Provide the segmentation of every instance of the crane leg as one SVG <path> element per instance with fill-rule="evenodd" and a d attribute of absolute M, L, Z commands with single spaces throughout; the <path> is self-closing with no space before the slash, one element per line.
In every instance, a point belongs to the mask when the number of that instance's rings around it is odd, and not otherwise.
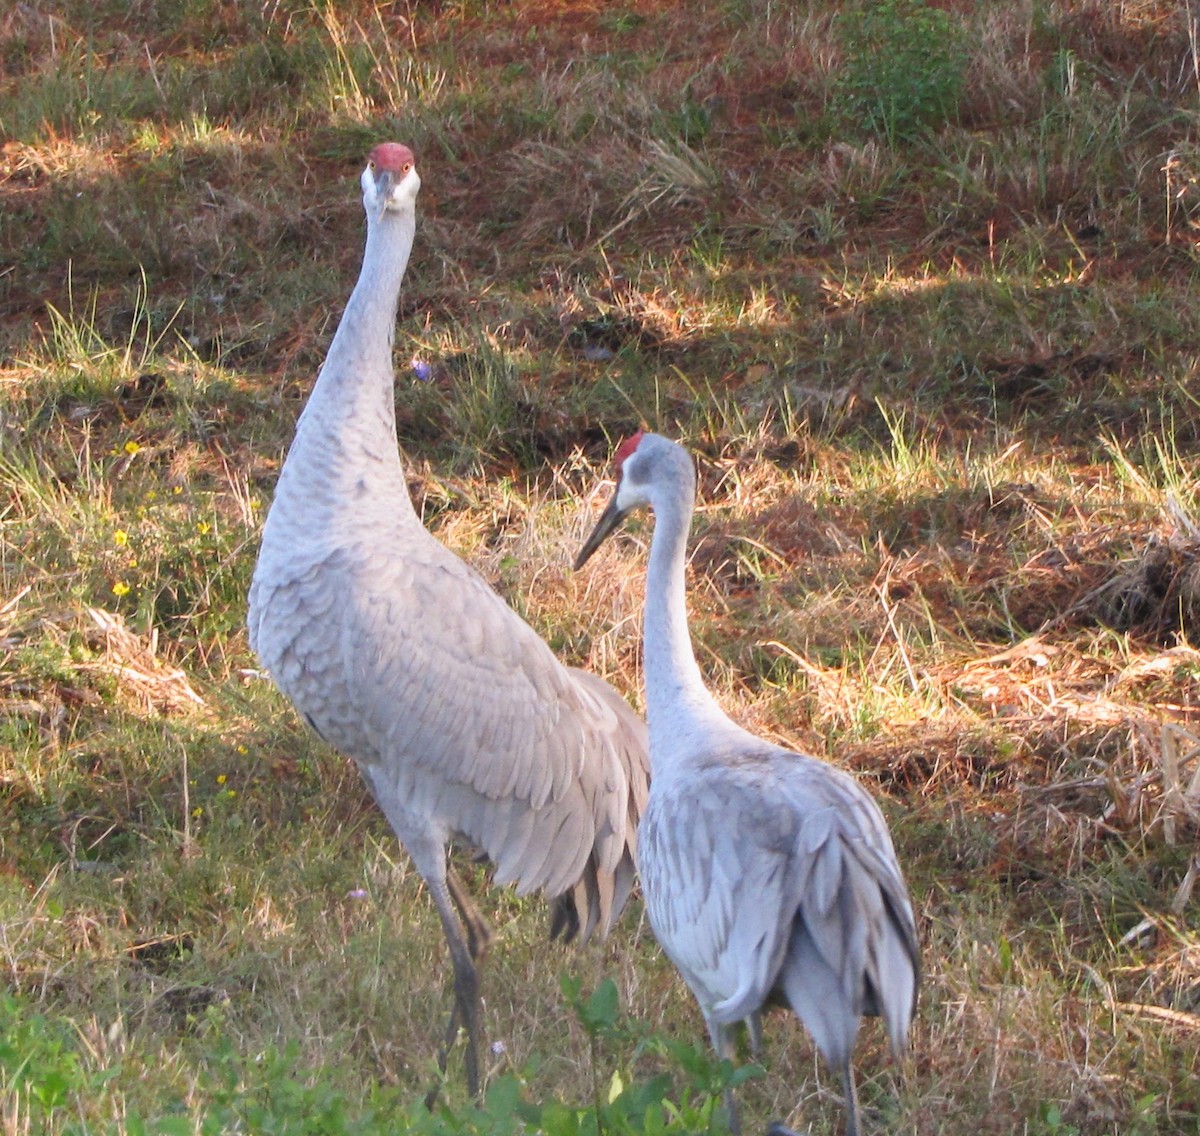
<path fill-rule="evenodd" d="M 486 920 L 479 911 L 453 869 L 448 867 L 446 877 L 447 889 L 461 920 L 462 926 L 465 931 L 467 950 L 472 964 L 477 964 L 489 949 L 492 937 L 492 932 Z M 455 991 L 456 995 L 439 1060 L 439 1068 L 444 1074 L 449 1052 L 457 1038 L 460 1025 L 465 1016 L 463 1003 L 459 996 L 459 971 L 456 965 Z M 425 1100 L 430 1109 L 437 1096 L 435 1091 Z M 469 1082 L 472 1054 L 469 1048 L 467 1059 Z M 477 1055 L 478 1046 L 474 1045 L 476 1071 L 478 1067 Z M 474 1095 L 478 1094 L 478 1087 L 471 1090 Z M 473 1032 L 468 1025 L 469 1038 Z M 473 965 L 472 970 L 477 972 L 477 967 Z"/>
<path fill-rule="evenodd" d="M 469 1093 L 477 1098 L 480 1092 L 479 1060 L 480 1026 L 480 999 L 478 973 L 474 960 L 485 951 L 491 935 L 486 923 L 474 908 L 458 880 L 447 870 L 440 877 L 427 880 L 430 893 L 441 920 L 454 971 L 454 1003 L 442 1050 L 438 1058 L 439 1069 L 445 1073 L 450 1050 L 458 1034 L 460 1023 L 465 1025 L 468 1037 L 464 1060 Z M 426 1095 L 425 1105 L 432 1110 L 438 1094 L 437 1086 Z M 464 913 L 465 935 L 455 910 L 462 911 L 464 903 L 471 914 Z"/>
<path fill-rule="evenodd" d="M 736 1055 L 733 1038 L 733 1026 L 711 1021 L 707 1022 L 712 1043 L 718 1059 L 734 1060 Z M 733 1136 L 739 1136 L 741 1131 L 739 1111 L 732 1087 L 728 1087 L 724 1090 L 723 1101 L 727 1113 L 729 1129 Z"/>
<path fill-rule="evenodd" d="M 848 1058 L 840 1071 L 840 1076 L 845 1100 L 846 1118 L 845 1132 L 847 1136 L 859 1136 L 859 1115 L 857 1093 L 853 1068 Z"/>
<path fill-rule="evenodd" d="M 860 1136 L 857 1094 L 853 1069 L 848 1059 L 839 1071 L 842 1085 L 846 1111 L 845 1136 Z M 767 1129 L 766 1136 L 807 1136 L 807 1134 L 801 1134 L 777 1121 L 770 1124 Z"/>
<path fill-rule="evenodd" d="M 492 934 L 490 927 L 473 902 L 452 868 L 448 868 L 446 883 L 451 898 L 457 910 L 466 934 L 468 951 L 472 962 L 478 964 L 490 946 Z M 441 1067 L 444 1073 L 445 1057 L 456 1038 L 460 1022 L 460 1004 L 456 998 L 446 1035 L 445 1046 Z"/>
<path fill-rule="evenodd" d="M 491 929 L 452 868 L 448 868 L 446 882 L 452 900 L 458 912 L 467 936 L 467 943 L 472 960 L 479 963 L 490 946 L 492 935 Z"/>
<path fill-rule="evenodd" d="M 762 1015 L 760 1009 L 752 1012 L 746 1020 L 747 1029 L 749 1037 L 752 1056 L 757 1060 L 761 1054 L 762 1042 Z"/>

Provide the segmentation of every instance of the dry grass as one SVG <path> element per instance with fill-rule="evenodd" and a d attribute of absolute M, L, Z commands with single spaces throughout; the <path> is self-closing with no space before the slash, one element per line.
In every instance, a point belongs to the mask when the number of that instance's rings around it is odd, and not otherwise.
<path fill-rule="evenodd" d="M 749 0 L 620 6 L 574 3 L 94 4 L 31 2 L 0 14 L 0 799 L 0 965 L 23 1010 L 63 1026 L 90 1077 L 71 1105 L 88 1131 L 122 1130 L 122 1116 L 216 1108 L 227 1071 L 294 1039 L 300 1077 L 315 1093 L 336 1080 L 363 1109 L 383 1087 L 416 1100 L 430 1078 L 447 979 L 436 920 L 352 770 L 309 738 L 255 670 L 241 626 L 256 534 L 284 448 L 357 266 L 362 224 L 353 181 L 367 143 L 387 134 L 415 144 L 423 173 L 420 230 L 398 324 L 398 420 L 414 494 L 430 527 L 484 572 L 567 660 L 603 672 L 640 706 L 638 612 L 648 526 L 636 526 L 578 575 L 567 567 L 603 498 L 602 466 L 614 438 L 642 423 L 683 438 L 697 454 L 703 500 L 692 541 L 691 594 L 697 652 L 720 700 L 752 729 L 857 771 L 884 801 L 918 904 L 928 977 L 909 1059 L 894 1067 L 874 1026 L 863 1031 L 863 1091 L 873 1131 L 1110 1135 L 1192 1131 L 1200 1114 L 1196 834 L 1200 833 L 1200 553 L 1196 361 L 1197 71 L 1187 5 L 1074 1 L 942 7 L 966 24 L 966 84 L 953 116 L 907 141 L 872 135 L 843 110 L 851 51 L 842 7 Z M 555 975 L 616 979 L 629 1012 L 668 1035 L 699 1038 L 698 1015 L 633 910 L 609 945 L 581 956 L 544 948 L 538 905 L 490 896 L 499 941 L 486 980 L 494 1072 L 521 1071 L 533 1096 L 578 1099 L 600 1064 L 646 1078 L 662 1064 L 615 1042 L 599 1053 L 563 1004 Z M 748 1116 L 834 1130 L 837 1089 L 795 1023 L 772 1020 L 765 1077 L 746 1086 Z M 0 1131 L 68 1130 L 26 1090 L 0 1110 Z M 427 384 L 409 377 L 414 356 L 432 368 Z"/>

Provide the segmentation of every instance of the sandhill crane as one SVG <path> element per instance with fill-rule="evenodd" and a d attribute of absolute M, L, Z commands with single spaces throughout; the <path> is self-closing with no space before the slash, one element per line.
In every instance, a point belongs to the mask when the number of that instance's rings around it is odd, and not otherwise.
<path fill-rule="evenodd" d="M 691 458 L 681 446 L 661 436 L 639 432 L 617 448 L 618 480 L 614 496 L 575 560 L 578 569 L 632 509 L 649 506 L 655 518 L 645 587 L 644 666 L 652 775 L 649 800 L 639 828 L 639 871 L 652 930 L 699 1002 L 715 1049 L 721 1057 L 732 1057 L 735 1024 L 745 1018 L 755 1050 L 760 1040 L 760 1011 L 778 1001 L 791 1006 L 842 1079 L 847 1109 L 846 1133 L 855 1136 L 859 1123 L 851 1055 L 862 1015 L 882 1015 L 894 1052 L 904 1048 L 919 985 L 918 943 L 910 901 L 885 821 L 871 797 L 852 777 L 822 761 L 763 741 L 730 721 L 705 686 L 691 647 L 685 596 L 686 543 L 694 505 L 695 474 Z M 726 1102 L 736 1131 L 737 1119 L 731 1092 Z"/>
<path fill-rule="evenodd" d="M 355 760 L 371 792 L 425 882 L 442 923 L 454 969 L 454 1007 L 440 1059 L 442 1069 L 461 1021 L 468 1034 L 464 1065 L 471 1094 L 479 1094 L 479 985 L 476 965 L 489 943 L 490 929 L 447 863 L 447 846 L 457 835 L 493 861 L 497 883 L 516 883 L 520 895 L 540 888 L 555 901 L 552 933 L 586 940 L 608 931 L 633 885 L 637 821 L 647 793 L 645 726 L 619 695 L 600 678 L 561 665 L 538 635 L 505 604 L 482 577 L 425 531 L 410 499 L 396 438 L 392 352 L 398 298 L 415 233 L 415 201 L 420 184 L 411 150 L 395 142 L 374 147 L 360 178 L 368 231 L 361 271 L 297 427 L 267 518 L 249 596 L 249 642 L 276 684 L 323 740 Z"/>

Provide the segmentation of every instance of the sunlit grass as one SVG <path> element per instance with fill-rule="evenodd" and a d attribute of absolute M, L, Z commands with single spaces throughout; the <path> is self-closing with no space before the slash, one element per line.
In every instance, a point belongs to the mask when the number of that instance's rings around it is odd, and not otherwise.
<path fill-rule="evenodd" d="M 587 1127 L 593 1086 L 644 1089 L 665 1072 L 678 1103 L 689 1075 L 644 1040 L 651 1031 L 705 1046 L 697 1011 L 633 905 L 609 943 L 581 954 L 544 946 L 544 908 L 473 881 L 499 934 L 485 976 L 489 1074 L 501 1097 L 473 1114 L 452 1058 L 442 1114 L 423 1112 L 449 999 L 437 917 L 352 767 L 319 745 L 257 671 L 241 624 L 257 536 L 283 452 L 356 271 L 363 240 L 356 177 L 366 145 L 386 135 L 416 144 L 423 182 L 418 236 L 397 326 L 397 417 L 413 493 L 429 528 L 480 569 L 570 664 L 591 666 L 641 706 L 639 616 L 651 520 L 636 521 L 579 574 L 568 567 L 610 489 L 604 462 L 617 439 L 642 424 L 679 438 L 696 453 L 702 496 L 690 547 L 690 608 L 699 661 L 721 703 L 750 729 L 858 772 L 882 800 L 917 901 L 927 975 L 909 1059 L 893 1066 L 875 1024 L 864 1026 L 860 1066 L 868 1131 L 1120 1136 L 1194 1128 L 1197 933 L 1189 849 L 1195 832 L 1198 558 L 1194 83 L 1190 33 L 1180 5 L 961 5 L 967 81 L 945 114 L 876 130 L 839 103 L 849 10 L 760 2 L 539 10 L 496 4 L 121 5 L 31 2 L 0 15 L 0 252 L 0 962 L 14 1000 L 1 1005 L 0 1127 L 12 1132 L 514 1131 L 516 1076 L 528 1102 L 578 1105 L 523 1121 L 554 1136 Z M 749 1121 L 833 1131 L 841 1118 L 835 1082 L 795 1022 L 769 1019 L 764 1075 L 743 1087 Z M 592 991 L 612 977 L 634 1021 L 591 1038 L 557 982 L 567 972 Z"/>

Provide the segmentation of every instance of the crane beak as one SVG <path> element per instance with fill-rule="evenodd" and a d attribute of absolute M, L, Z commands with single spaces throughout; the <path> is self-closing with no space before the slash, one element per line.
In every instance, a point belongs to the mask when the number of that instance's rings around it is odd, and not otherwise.
<path fill-rule="evenodd" d="M 583 566 L 608 536 L 618 528 L 628 514 L 629 510 L 623 510 L 617 507 L 617 495 L 614 491 L 613 496 L 575 559 L 573 567 L 576 571 Z"/>
<path fill-rule="evenodd" d="M 376 198 L 379 207 L 378 215 L 382 216 L 387 210 L 396 181 L 394 173 L 390 170 L 380 170 L 376 177 Z"/>

